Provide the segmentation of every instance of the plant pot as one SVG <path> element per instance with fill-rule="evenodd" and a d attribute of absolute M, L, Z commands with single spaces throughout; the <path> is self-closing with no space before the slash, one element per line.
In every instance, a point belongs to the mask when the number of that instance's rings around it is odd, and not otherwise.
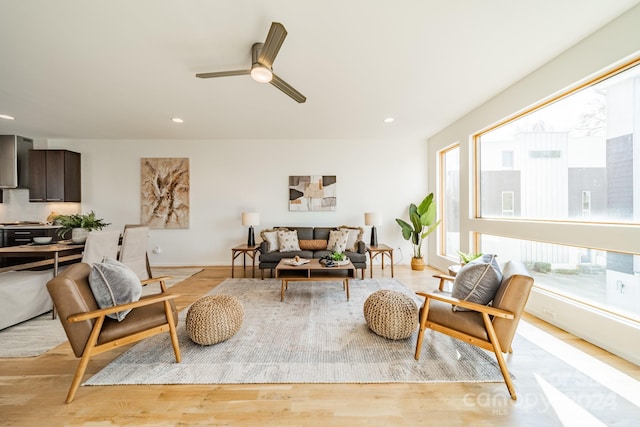
<path fill-rule="evenodd" d="M 420 258 L 413 257 L 411 260 L 411 269 L 414 270 L 419 271 L 423 271 L 425 267 L 424 260 L 422 257 Z"/>
<path fill-rule="evenodd" d="M 72 230 L 71 239 L 73 243 L 85 243 L 86 240 L 89 232 L 89 230 L 82 228 L 73 228 Z"/>

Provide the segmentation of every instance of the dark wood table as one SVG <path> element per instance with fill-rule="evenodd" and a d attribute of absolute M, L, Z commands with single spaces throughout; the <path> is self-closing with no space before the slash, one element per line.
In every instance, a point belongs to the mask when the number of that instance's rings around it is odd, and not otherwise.
<path fill-rule="evenodd" d="M 82 258 L 82 252 L 85 246 L 81 244 L 73 244 L 56 243 L 43 245 L 31 244 L 16 246 L 4 247 L 0 248 L 0 257 L 25 257 L 44 258 L 44 260 L 0 268 L 0 272 L 14 270 L 21 270 L 49 265 L 53 265 L 53 273 L 55 277 L 58 273 L 59 263 L 66 261 L 78 260 Z"/>

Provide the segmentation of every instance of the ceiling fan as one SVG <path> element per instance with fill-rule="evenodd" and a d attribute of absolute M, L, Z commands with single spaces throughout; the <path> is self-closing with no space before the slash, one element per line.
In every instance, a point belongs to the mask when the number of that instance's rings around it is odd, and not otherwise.
<path fill-rule="evenodd" d="M 225 77 L 230 76 L 245 75 L 249 74 L 256 81 L 263 83 L 270 83 L 274 86 L 299 103 L 304 103 L 307 98 L 275 74 L 273 72 L 272 65 L 287 35 L 285 27 L 280 23 L 272 22 L 269 32 L 264 43 L 254 43 L 251 50 L 252 58 L 252 62 L 251 69 L 245 70 L 237 70 L 203 73 L 198 73 L 195 77 L 203 78 Z"/>

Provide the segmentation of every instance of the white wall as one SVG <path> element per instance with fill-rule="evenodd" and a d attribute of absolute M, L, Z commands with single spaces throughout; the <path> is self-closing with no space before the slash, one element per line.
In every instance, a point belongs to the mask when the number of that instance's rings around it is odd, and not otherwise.
<path fill-rule="evenodd" d="M 545 65 L 443 130 L 428 140 L 429 172 L 429 188 L 437 194 L 437 172 L 435 167 L 439 151 L 455 143 L 460 143 L 461 181 L 461 247 L 463 251 L 470 248 L 470 233 L 475 232 L 516 238 L 635 253 L 639 252 L 640 229 L 637 225 L 627 226 L 587 226 L 545 223 L 490 220 L 472 217 L 472 190 L 471 179 L 474 168 L 470 137 L 475 133 L 560 92 L 580 81 L 585 81 L 616 64 L 622 64 L 640 55 L 640 6 L 637 6 Z M 527 306 L 528 311 L 542 318 L 543 308 L 557 312 L 556 319 L 544 319 L 640 365 L 640 329 L 636 323 L 623 321 L 585 307 L 561 300 L 534 289 Z M 429 262 L 433 265 L 444 270 L 453 260 L 438 255 L 436 239 L 428 241 Z"/>
<path fill-rule="evenodd" d="M 261 229 L 279 225 L 364 225 L 364 212 L 377 211 L 383 214 L 384 224 L 378 227 L 378 240 L 395 248 L 401 247 L 407 263 L 411 245 L 402 238 L 393 218 L 406 216 L 409 202 L 419 202 L 426 193 L 426 141 L 352 140 L 317 140 L 295 141 L 265 140 L 218 140 L 196 141 L 162 140 L 49 140 L 48 148 L 63 148 L 82 153 L 82 212 L 94 211 L 114 227 L 122 228 L 126 223 L 140 223 L 140 157 L 186 157 L 190 158 L 191 210 L 189 229 L 151 230 L 149 248 L 162 247 L 162 254 L 150 254 L 151 264 L 158 266 L 203 265 L 230 265 L 230 247 L 246 242 L 247 230 L 241 223 L 241 212 L 256 211 L 261 213 L 261 224 L 255 228 L 257 241 Z M 333 212 L 288 212 L 288 176 L 308 174 L 337 175 L 337 210 Z M 33 212 L 33 204 L 4 207 L 11 212 Z M 53 207 L 43 204 L 39 209 L 44 219 Z M 369 227 L 365 227 L 365 241 L 369 239 Z M 403 258 L 397 253 L 396 260 Z"/>

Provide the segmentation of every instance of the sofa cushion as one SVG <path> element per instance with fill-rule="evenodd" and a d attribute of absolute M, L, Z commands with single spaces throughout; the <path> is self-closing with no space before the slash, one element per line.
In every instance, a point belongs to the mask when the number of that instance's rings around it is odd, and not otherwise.
<path fill-rule="evenodd" d="M 142 291 L 142 286 L 140 280 L 134 271 L 124 264 L 110 257 L 106 257 L 105 261 L 99 263 L 95 263 L 91 269 L 89 276 L 89 284 L 97 303 L 100 308 L 109 308 L 118 305 L 136 301 L 140 298 Z M 131 310 L 125 310 L 106 316 L 122 322 Z"/>
<path fill-rule="evenodd" d="M 299 245 L 301 250 L 313 250 L 311 251 L 320 250 L 326 250 L 327 246 L 327 240 L 313 239 L 308 240 L 304 239 L 305 240 L 299 240 Z"/>
<path fill-rule="evenodd" d="M 364 233 L 363 227 L 359 227 L 342 225 L 337 229 L 344 229 L 348 231 L 348 235 L 347 239 L 346 250 L 351 251 L 358 251 L 357 242 L 362 241 Z"/>
<path fill-rule="evenodd" d="M 281 260 L 285 258 L 294 258 L 296 255 L 306 259 L 310 259 L 314 257 L 317 252 L 301 250 L 302 251 L 288 252 L 280 252 L 260 253 L 260 263 L 277 264 Z"/>
<path fill-rule="evenodd" d="M 365 253 L 361 253 L 349 251 L 345 251 L 345 255 L 350 259 L 352 263 L 366 263 L 367 259 L 367 254 Z"/>
<path fill-rule="evenodd" d="M 349 251 L 345 251 L 344 253 L 354 265 L 359 264 L 366 263 L 368 257 L 366 253 L 361 253 Z M 332 252 L 328 250 L 320 250 L 312 252 L 312 257 L 316 259 L 320 259 L 327 256 L 331 256 Z"/>
<path fill-rule="evenodd" d="M 502 281 L 502 274 L 499 266 L 496 260 L 496 255 L 486 254 L 462 267 L 455 277 L 452 289 L 452 296 L 459 299 L 486 305 L 492 301 Z M 453 306 L 453 311 L 464 311 L 467 310 L 457 306 Z"/>
<path fill-rule="evenodd" d="M 327 246 L 327 250 L 334 252 L 338 252 L 342 253 L 346 250 L 348 234 L 349 234 L 348 230 L 332 230 L 329 234 L 329 238 Z"/>
<path fill-rule="evenodd" d="M 330 231 L 335 230 L 337 229 L 334 227 L 315 227 L 313 231 L 313 239 L 327 240 L 328 242 L 329 238 L 329 235 Z"/>
<path fill-rule="evenodd" d="M 285 231 L 283 230 L 277 230 L 278 237 L 279 249 L 280 252 L 292 252 L 301 250 L 299 246 L 298 235 L 296 230 Z"/>
<path fill-rule="evenodd" d="M 314 228 L 312 227 L 286 227 L 290 230 L 294 230 L 297 231 L 297 235 L 299 240 L 306 240 L 315 239 L 314 234 Z"/>
<path fill-rule="evenodd" d="M 287 230 L 284 228 L 274 228 L 272 229 L 267 229 L 260 231 L 260 235 L 263 241 L 267 243 L 267 251 L 269 252 L 278 251 L 279 249 L 277 230 L 281 229 L 282 230 Z"/>

